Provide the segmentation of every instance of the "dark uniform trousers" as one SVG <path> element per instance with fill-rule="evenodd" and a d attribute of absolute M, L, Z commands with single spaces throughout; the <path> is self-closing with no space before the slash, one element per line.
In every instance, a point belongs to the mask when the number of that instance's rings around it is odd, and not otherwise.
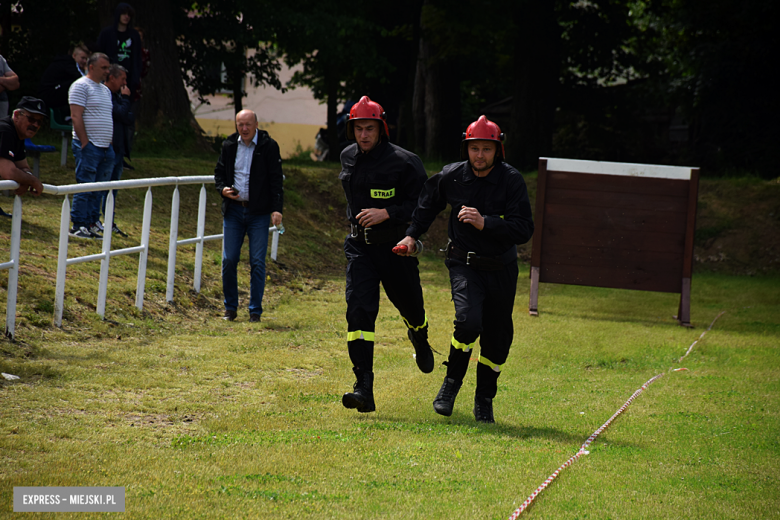
<path fill-rule="evenodd" d="M 349 353 L 354 366 L 367 371 L 373 371 L 373 353 L 375 326 L 380 301 L 379 284 L 381 283 L 388 298 L 398 310 L 408 327 L 417 330 L 424 327 L 427 323 L 418 269 L 418 260 L 413 257 L 402 257 L 392 253 L 392 248 L 396 245 L 395 241 L 379 244 L 367 244 L 347 237 L 344 244 L 344 250 L 348 261 L 346 277 L 346 291 Z"/>
<path fill-rule="evenodd" d="M 446 261 L 450 276 L 452 297 L 455 309 L 454 329 L 446 376 L 461 382 L 466 373 L 472 350 L 478 337 L 480 341 L 480 354 L 478 359 L 476 396 L 494 398 L 497 390 L 497 381 L 500 371 L 508 356 L 513 337 L 513 324 L 512 315 L 518 277 L 517 261 L 509 262 L 503 269 L 496 271 L 476 270 L 457 260 L 451 259 Z"/>

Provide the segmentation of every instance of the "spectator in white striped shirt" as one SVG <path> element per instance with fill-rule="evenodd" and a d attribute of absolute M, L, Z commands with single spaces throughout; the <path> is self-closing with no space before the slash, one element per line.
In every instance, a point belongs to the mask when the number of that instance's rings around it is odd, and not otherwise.
<path fill-rule="evenodd" d="M 113 125 L 111 92 L 102 82 L 107 78 L 110 66 L 108 58 L 104 53 L 93 53 L 87 61 L 87 75 L 75 81 L 69 89 L 69 101 L 73 127 L 72 149 L 76 163 L 76 182 L 81 183 L 102 182 L 109 181 L 114 162 L 114 152 L 112 147 Z M 87 192 L 74 195 L 71 211 L 71 221 L 73 226 L 69 235 L 80 238 L 103 238 L 99 221 L 102 197 L 100 192 Z"/>

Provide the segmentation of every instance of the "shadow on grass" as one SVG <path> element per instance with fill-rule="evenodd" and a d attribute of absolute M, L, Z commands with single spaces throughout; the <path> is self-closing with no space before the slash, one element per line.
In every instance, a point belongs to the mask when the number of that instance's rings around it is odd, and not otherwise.
<path fill-rule="evenodd" d="M 455 432 L 468 434 L 469 436 L 506 437 L 512 437 L 518 439 L 539 438 L 562 443 L 583 443 L 586 437 L 573 435 L 555 428 L 511 425 L 502 422 L 500 416 L 495 424 L 488 424 L 476 423 L 472 414 L 456 412 L 450 418 L 437 417 L 421 422 L 416 422 L 407 418 L 400 418 L 384 415 L 374 422 L 364 422 L 360 426 L 366 429 L 386 431 L 391 430 L 404 431 L 412 433 L 450 435 Z M 365 419 L 372 419 L 368 415 Z"/>

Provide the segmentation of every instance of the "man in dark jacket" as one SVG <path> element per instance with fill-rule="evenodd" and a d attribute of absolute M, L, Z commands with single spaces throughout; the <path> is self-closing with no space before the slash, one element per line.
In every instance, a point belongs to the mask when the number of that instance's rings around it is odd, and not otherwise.
<path fill-rule="evenodd" d="M 109 70 L 108 79 L 104 82 L 112 94 L 113 144 L 115 155 L 110 181 L 117 181 L 121 179 L 123 168 L 123 158 L 129 155 L 129 146 L 134 124 L 134 118 L 130 98 L 130 92 L 126 84 L 126 70 L 121 65 L 113 64 Z M 124 237 L 128 236 L 116 225 L 115 220 L 111 222 L 105 221 L 105 226 L 110 228 L 112 232 Z M 104 191 L 102 209 L 105 216 L 108 193 Z M 113 190 L 114 199 L 116 203 L 117 190 Z"/>
<path fill-rule="evenodd" d="M 222 271 L 225 312 L 224 319 L 232 321 L 237 317 L 238 300 L 237 265 L 245 235 L 249 238 L 251 276 L 249 310 L 251 322 L 259 322 L 262 314 L 262 301 L 265 283 L 265 260 L 268 242 L 269 224 L 280 226 L 282 222 L 283 194 L 283 176 L 279 145 L 264 131 L 258 130 L 257 114 L 250 110 L 243 110 L 236 115 L 237 132 L 224 141 L 219 159 L 215 169 L 215 186 L 222 196 L 223 230 L 223 248 Z"/>
<path fill-rule="evenodd" d="M 44 72 L 39 83 L 39 96 L 49 108 L 61 113 L 58 121 L 62 123 L 69 122 L 69 110 L 68 91 L 71 84 L 86 74 L 86 66 L 89 55 L 89 50 L 81 44 L 74 47 L 71 55 L 62 55 L 56 57 Z"/>
<path fill-rule="evenodd" d="M 503 161 L 503 135 L 498 126 L 482 116 L 463 133 L 461 156 L 464 161 L 448 165 L 426 182 L 404 239 L 398 245 L 407 247 L 398 251 L 400 255 L 414 252 L 416 239 L 427 230 L 438 214 L 449 204 L 452 208 L 448 225 L 449 241 L 446 264 L 450 273 L 452 297 L 455 307 L 454 329 L 444 382 L 433 404 L 435 412 L 450 417 L 471 357 L 471 351 L 479 337 L 481 350 L 477 365 L 474 417 L 479 422 L 494 423 L 492 401 L 497 391 L 497 381 L 510 349 L 513 337 L 512 315 L 518 276 L 516 244 L 523 244 L 532 237 L 534 228 L 526 185 L 520 173 Z"/>
<path fill-rule="evenodd" d="M 357 142 L 345 148 L 341 155 L 342 171 L 339 177 L 347 199 L 347 214 L 352 231 L 343 244 L 348 263 L 346 283 L 348 352 L 357 381 L 352 392 L 343 394 L 342 405 L 362 413 L 375 411 L 373 361 L 376 317 L 379 309 L 381 283 L 388 298 L 398 310 L 407 328 L 407 334 L 415 350 L 416 365 L 425 374 L 434 370 L 434 358 L 428 340 L 428 325 L 416 258 L 402 258 L 393 254 L 392 248 L 404 234 L 422 187 L 427 178 L 422 162 L 415 154 L 388 142 L 389 133 L 382 107 L 365 96 L 351 108 L 346 125 L 346 137 Z"/>
<path fill-rule="evenodd" d="M 127 84 L 133 94 L 140 84 L 142 61 L 142 45 L 140 35 L 132 26 L 132 22 L 135 13 L 132 7 L 126 3 L 119 3 L 115 11 L 115 18 L 113 24 L 104 28 L 100 33 L 97 41 L 98 51 L 105 53 L 112 64 L 116 63 L 123 66 L 127 71 Z"/>

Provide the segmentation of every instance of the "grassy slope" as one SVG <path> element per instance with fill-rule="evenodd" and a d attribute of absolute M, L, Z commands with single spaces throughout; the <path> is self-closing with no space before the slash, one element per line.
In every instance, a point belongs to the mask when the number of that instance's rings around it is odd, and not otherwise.
<path fill-rule="evenodd" d="M 647 379 L 670 368 L 720 309 L 728 311 L 683 365 L 692 370 L 670 374 L 653 385 L 592 447 L 591 454 L 562 475 L 527 514 L 531 518 L 750 518 L 774 516 L 779 508 L 778 326 L 780 281 L 776 276 L 747 277 L 710 273 L 695 275 L 692 313 L 697 330 L 679 329 L 670 317 L 676 308 L 675 295 L 549 285 L 541 287 L 539 320 L 526 316 L 528 280 L 521 277 L 516 306 L 516 342 L 496 399 L 497 426 L 475 426 L 469 409 L 474 387 L 472 366 L 451 419 L 435 416 L 430 405 L 443 376 L 443 366 L 427 377 L 416 372 L 400 319 L 384 297 L 377 329 L 377 414 L 359 415 L 343 409 L 338 398 L 352 383 L 344 348 L 341 197 L 333 168 L 287 167 L 287 233 L 281 238 L 280 264 L 272 264 L 262 327 L 220 321 L 219 246 L 207 245 L 202 295 L 189 292 L 193 268 L 191 249 L 180 252 L 175 307 L 164 303 L 168 190 L 156 189 L 154 243 L 144 313 L 133 308 L 137 256 L 113 258 L 107 323 L 94 316 L 98 264 L 70 268 L 64 329 L 50 327 L 59 198 L 26 199 L 18 344 L 3 343 L 0 370 L 23 376 L 19 383 L 0 382 L 0 494 L 3 513 L 10 512 L 13 485 L 126 485 L 127 506 L 133 517 L 286 518 L 296 516 L 335 518 L 505 518 Z M 452 312 L 446 273 L 439 259 L 425 257 L 422 272 L 434 346 L 446 353 Z M 211 159 L 138 159 L 134 176 L 210 174 Z M 121 193 L 118 222 L 138 237 L 142 194 Z M 70 170 L 49 169 L 45 182 L 70 183 Z M 182 228 L 193 232 L 195 208 L 183 202 Z M 207 232 L 219 232 L 218 209 L 214 206 Z M 98 244 L 72 243 L 81 252 L 98 252 Z M 181 198 L 195 202 L 195 188 Z M 737 219 L 730 230 L 749 225 Z"/>

